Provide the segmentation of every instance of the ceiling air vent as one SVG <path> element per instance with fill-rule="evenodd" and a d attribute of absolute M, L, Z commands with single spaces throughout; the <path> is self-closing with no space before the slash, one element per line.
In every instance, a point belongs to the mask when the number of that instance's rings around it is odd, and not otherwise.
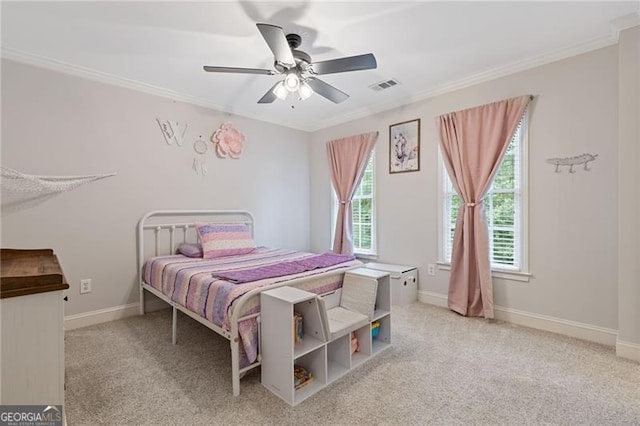
<path fill-rule="evenodd" d="M 393 79 L 388 79 L 390 80 L 385 80 L 369 86 L 372 90 L 377 91 L 379 91 L 390 88 L 399 84 L 400 84 L 397 80 Z"/>

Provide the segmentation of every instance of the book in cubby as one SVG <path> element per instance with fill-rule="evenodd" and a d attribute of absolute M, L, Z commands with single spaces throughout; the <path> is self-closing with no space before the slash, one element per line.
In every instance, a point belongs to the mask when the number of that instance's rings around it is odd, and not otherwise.
<path fill-rule="evenodd" d="M 301 313 L 294 311 L 293 325 L 294 335 L 294 343 L 299 343 L 303 338 L 303 317 Z"/>
<path fill-rule="evenodd" d="M 375 307 L 371 305 L 372 312 L 364 322 L 341 334 L 333 335 L 321 318 L 321 309 L 332 308 L 340 303 L 342 290 L 336 292 L 340 297 L 330 302 L 332 296 L 322 297 L 294 287 L 285 286 L 261 292 L 261 382 L 267 388 L 290 405 L 296 405 L 380 352 L 391 346 L 391 291 L 388 273 L 362 268 L 356 268 L 345 273 L 345 282 L 353 281 L 377 284 Z M 377 332 L 377 338 L 372 336 Z"/>
<path fill-rule="evenodd" d="M 315 294 L 292 287 L 284 286 L 261 293 L 261 344 L 262 384 L 292 406 L 297 404 L 326 385 L 326 347 L 324 331 L 320 318 L 317 298 Z"/>
<path fill-rule="evenodd" d="M 294 389 L 297 391 L 301 389 L 311 383 L 314 379 L 313 374 L 304 367 L 299 365 L 294 365 Z"/>

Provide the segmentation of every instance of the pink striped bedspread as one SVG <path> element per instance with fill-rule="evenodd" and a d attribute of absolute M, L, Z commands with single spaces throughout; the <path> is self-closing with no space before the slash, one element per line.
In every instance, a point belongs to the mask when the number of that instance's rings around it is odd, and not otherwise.
<path fill-rule="evenodd" d="M 191 258 L 179 255 L 152 257 L 145 262 L 143 269 L 143 281 L 161 292 L 173 301 L 226 330 L 230 330 L 230 319 L 235 301 L 248 292 L 256 288 L 265 287 L 299 278 L 317 275 L 317 277 L 295 285 L 296 287 L 319 294 L 335 290 L 342 285 L 343 274 L 321 275 L 326 272 L 349 269 L 362 263 L 357 260 L 350 260 L 346 262 L 284 276 L 262 279 L 241 284 L 229 282 L 213 276 L 217 273 L 227 273 L 253 270 L 283 262 L 303 261 L 318 256 L 317 254 L 280 249 L 261 247 L 248 254 L 213 259 Z M 241 365 L 244 366 L 254 362 L 257 357 L 257 322 L 253 319 L 239 323 L 239 332 L 242 340 L 241 351 Z M 259 312 L 259 294 L 244 305 L 240 316 Z"/>

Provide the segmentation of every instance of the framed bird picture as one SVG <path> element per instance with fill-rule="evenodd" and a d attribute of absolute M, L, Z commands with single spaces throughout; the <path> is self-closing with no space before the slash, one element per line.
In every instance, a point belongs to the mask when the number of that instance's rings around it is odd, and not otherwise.
<path fill-rule="evenodd" d="M 389 164 L 389 173 L 398 173 L 416 171 L 420 171 L 420 118 L 408 121 L 389 125 L 389 153 L 390 157 Z"/>

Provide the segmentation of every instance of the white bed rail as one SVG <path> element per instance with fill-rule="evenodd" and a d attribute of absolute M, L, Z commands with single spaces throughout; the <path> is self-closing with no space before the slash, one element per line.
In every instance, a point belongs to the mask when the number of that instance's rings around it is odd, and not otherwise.
<path fill-rule="evenodd" d="M 234 222 L 243 223 L 249 226 L 253 238 L 254 236 L 255 222 L 252 214 L 245 210 L 156 210 L 145 214 L 140 220 L 137 227 L 137 244 L 138 250 L 137 257 L 138 277 L 140 296 L 140 314 L 144 315 L 144 292 L 142 274 L 142 268 L 145 261 L 145 252 L 147 248 L 145 242 L 145 230 L 155 230 L 154 242 L 155 250 L 155 256 L 175 254 L 177 248 L 175 236 L 177 229 L 183 229 L 183 242 L 187 242 L 187 233 L 190 228 L 195 228 L 196 221 L 209 222 Z M 160 235 L 163 230 L 168 232 L 169 238 L 169 249 L 163 253 L 160 246 L 161 240 Z M 185 216 L 192 220 L 185 221 Z"/>
<path fill-rule="evenodd" d="M 175 254 L 177 247 L 177 233 L 182 233 L 182 242 L 188 242 L 188 231 L 195 227 L 195 222 L 222 223 L 242 223 L 248 225 L 253 237 L 255 228 L 254 217 L 250 212 L 243 210 L 156 210 L 148 213 L 141 218 L 137 227 L 137 244 L 138 248 L 137 259 L 140 300 L 140 314 L 144 315 L 144 290 L 148 291 L 169 304 L 173 308 L 172 344 L 176 344 L 177 309 L 230 341 L 232 368 L 232 386 L 234 396 L 238 396 L 240 392 L 240 378 L 243 373 L 260 365 L 260 353 L 258 348 L 258 359 L 252 364 L 240 370 L 240 346 L 239 323 L 255 318 L 258 323 L 258 337 L 260 333 L 260 318 L 259 313 L 239 316 L 245 306 L 254 297 L 258 297 L 262 291 L 282 286 L 294 286 L 314 278 L 314 276 L 294 279 L 266 287 L 253 289 L 245 294 L 234 303 L 230 319 L 230 330 L 226 330 L 210 322 L 176 303 L 154 288 L 144 283 L 142 271 L 147 252 L 157 256 Z M 145 239 L 145 232 L 152 231 L 153 243 L 149 248 Z M 345 269 L 328 272 L 322 276 L 344 275 Z M 163 233 L 168 233 L 168 245 L 163 247 L 160 241 Z M 193 232 L 193 241 L 197 243 L 197 232 Z"/>
<path fill-rule="evenodd" d="M 153 230 L 153 252 L 155 256 L 175 254 L 177 248 L 176 239 L 176 231 L 182 229 L 182 241 L 187 243 L 189 229 L 195 228 L 195 222 L 220 223 L 242 223 L 249 226 L 253 238 L 254 234 L 255 224 L 253 215 L 245 210 L 208 210 L 158 210 L 147 213 L 139 221 L 137 227 L 137 261 L 140 302 L 139 311 L 140 315 L 144 315 L 144 291 L 146 290 L 163 300 L 172 308 L 172 344 L 176 344 L 177 334 L 177 311 L 180 311 L 226 338 L 230 341 L 232 360 L 232 386 L 234 396 L 238 396 L 240 392 L 240 375 L 246 371 L 259 365 L 260 361 L 240 370 L 239 365 L 239 333 L 236 314 L 236 323 L 231 328 L 230 332 L 202 318 L 177 304 L 152 287 L 144 283 L 142 269 L 146 259 L 145 254 L 148 248 L 145 239 L 145 231 Z M 168 233 L 169 240 L 168 249 L 163 251 L 161 244 L 161 235 L 164 231 Z M 260 314 L 254 314 L 241 319 L 241 321 L 256 317 Z M 197 242 L 198 238 L 195 231 L 193 242 Z"/>

